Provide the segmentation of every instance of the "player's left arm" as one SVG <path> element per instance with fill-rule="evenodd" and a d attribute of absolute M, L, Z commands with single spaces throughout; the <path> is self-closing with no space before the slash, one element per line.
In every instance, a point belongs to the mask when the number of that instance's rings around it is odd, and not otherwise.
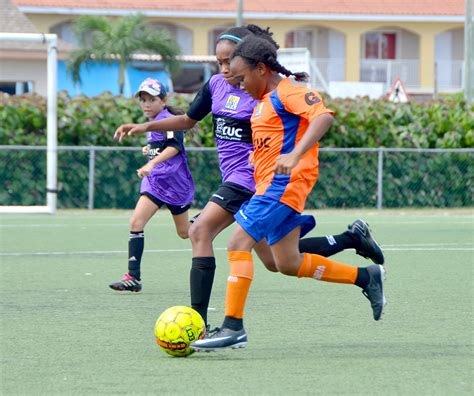
<path fill-rule="evenodd" d="M 333 121 L 333 115 L 330 113 L 323 113 L 312 120 L 309 125 L 305 133 L 300 141 L 290 153 L 280 155 L 277 159 L 275 169 L 275 174 L 283 174 L 290 175 L 293 168 L 297 166 L 302 156 L 311 148 L 320 141 L 320 140 L 331 126 Z"/>
<path fill-rule="evenodd" d="M 176 147 L 168 146 L 163 151 L 141 168 L 137 170 L 137 175 L 141 178 L 145 177 L 145 176 L 149 175 L 153 168 L 160 163 L 164 162 L 177 155 L 180 151 L 175 148 Z"/>
<path fill-rule="evenodd" d="M 164 162 L 177 155 L 182 150 L 182 146 L 184 139 L 184 132 L 182 131 L 180 132 L 167 132 L 167 139 L 163 151 L 141 168 L 137 170 L 137 174 L 141 178 L 148 175 L 157 164 Z"/>
<path fill-rule="evenodd" d="M 331 126 L 333 121 L 333 112 L 325 107 L 322 99 L 318 92 L 310 90 L 301 86 L 294 86 L 284 94 L 283 102 L 286 110 L 291 113 L 306 119 L 309 123 L 308 127 L 300 141 L 290 153 L 280 155 L 277 159 L 275 167 L 275 173 L 290 175 L 293 168 L 297 166 L 301 158 L 306 152 L 317 144 Z"/>

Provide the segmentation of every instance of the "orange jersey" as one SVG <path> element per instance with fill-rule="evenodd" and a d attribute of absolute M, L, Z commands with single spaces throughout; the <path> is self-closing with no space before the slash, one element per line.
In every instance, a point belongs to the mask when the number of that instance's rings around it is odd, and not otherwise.
<path fill-rule="evenodd" d="M 251 118 L 252 136 L 254 147 L 254 175 L 256 182 L 256 195 L 264 195 L 280 201 L 300 213 L 304 210 L 306 200 L 318 177 L 318 143 L 305 153 L 296 167 L 292 170 L 291 175 L 274 174 L 277 157 L 282 154 L 289 154 L 299 142 L 306 131 L 310 122 L 319 115 L 333 112 L 324 106 L 321 96 L 315 91 L 302 86 L 294 84 L 287 78 L 281 81 L 275 90 L 265 95 L 255 108 Z"/>

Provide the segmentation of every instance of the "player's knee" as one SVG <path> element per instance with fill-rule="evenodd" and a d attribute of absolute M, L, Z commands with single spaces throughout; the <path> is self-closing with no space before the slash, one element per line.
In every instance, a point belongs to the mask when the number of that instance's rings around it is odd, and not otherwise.
<path fill-rule="evenodd" d="M 266 259 L 261 261 L 263 262 L 263 263 L 267 270 L 268 270 L 271 272 L 279 272 L 276 266 L 276 264 L 274 260 L 272 259 Z"/>
<path fill-rule="evenodd" d="M 280 259 L 275 259 L 275 265 L 278 271 L 279 272 L 285 275 L 290 276 L 294 276 L 297 274 L 298 268 L 299 258 L 297 257 L 293 258 L 289 257 L 278 260 Z"/>
<path fill-rule="evenodd" d="M 243 250 L 238 241 L 232 239 L 228 241 L 227 246 L 227 250 L 230 251 L 239 251 Z"/>
<path fill-rule="evenodd" d="M 189 237 L 193 243 L 204 241 L 209 239 L 210 232 L 206 227 L 202 225 L 198 222 L 194 222 L 190 227 L 188 231 Z"/>
<path fill-rule="evenodd" d="M 129 224 L 130 226 L 130 230 L 143 230 L 146 223 L 141 219 L 138 217 L 132 217 Z"/>
<path fill-rule="evenodd" d="M 178 229 L 177 231 L 177 235 L 182 239 L 187 239 L 189 238 L 189 234 L 188 229 Z"/>
<path fill-rule="evenodd" d="M 294 275 L 294 270 L 292 267 L 285 264 L 279 264 L 281 265 L 277 265 L 278 272 L 283 273 L 281 274 L 289 276 Z"/>

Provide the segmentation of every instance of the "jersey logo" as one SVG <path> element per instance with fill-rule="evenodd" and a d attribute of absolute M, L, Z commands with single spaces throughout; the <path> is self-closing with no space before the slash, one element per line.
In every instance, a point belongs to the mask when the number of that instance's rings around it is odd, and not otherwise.
<path fill-rule="evenodd" d="M 320 102 L 320 100 L 316 95 L 316 94 L 312 92 L 308 92 L 305 96 L 305 102 L 309 105 L 313 105 L 319 102 Z"/>
<path fill-rule="evenodd" d="M 172 131 L 167 131 L 166 134 L 166 138 L 169 139 L 174 139 L 174 132 Z"/>
<path fill-rule="evenodd" d="M 232 95 L 229 95 L 225 108 L 231 110 L 236 110 L 239 102 L 240 101 L 240 97 Z"/>
<path fill-rule="evenodd" d="M 242 134 L 243 130 L 242 128 L 238 128 L 231 126 L 226 125 L 226 123 L 225 119 L 221 118 L 217 118 L 216 121 L 216 125 L 215 132 L 217 136 L 223 139 L 228 140 L 241 140 L 242 138 Z"/>
<path fill-rule="evenodd" d="M 269 143 L 271 139 L 270 137 L 265 137 L 267 138 L 256 138 L 254 141 L 254 146 L 256 150 L 262 149 L 266 149 L 270 148 Z"/>
<path fill-rule="evenodd" d="M 263 108 L 264 103 L 262 102 L 258 104 L 254 114 L 254 117 L 257 117 L 261 115 Z"/>

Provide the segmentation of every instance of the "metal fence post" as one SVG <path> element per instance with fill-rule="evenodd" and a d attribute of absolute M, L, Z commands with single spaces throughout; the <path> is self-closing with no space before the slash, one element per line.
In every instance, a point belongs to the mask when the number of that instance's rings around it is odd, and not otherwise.
<path fill-rule="evenodd" d="M 383 149 L 379 147 L 378 152 L 378 161 L 377 182 L 377 209 L 382 209 L 382 205 L 383 183 Z"/>
<path fill-rule="evenodd" d="M 91 147 L 89 151 L 89 170 L 88 191 L 88 209 L 91 209 L 90 210 L 94 208 L 94 196 L 95 190 L 94 192 L 95 180 L 95 152 L 94 148 Z"/>

